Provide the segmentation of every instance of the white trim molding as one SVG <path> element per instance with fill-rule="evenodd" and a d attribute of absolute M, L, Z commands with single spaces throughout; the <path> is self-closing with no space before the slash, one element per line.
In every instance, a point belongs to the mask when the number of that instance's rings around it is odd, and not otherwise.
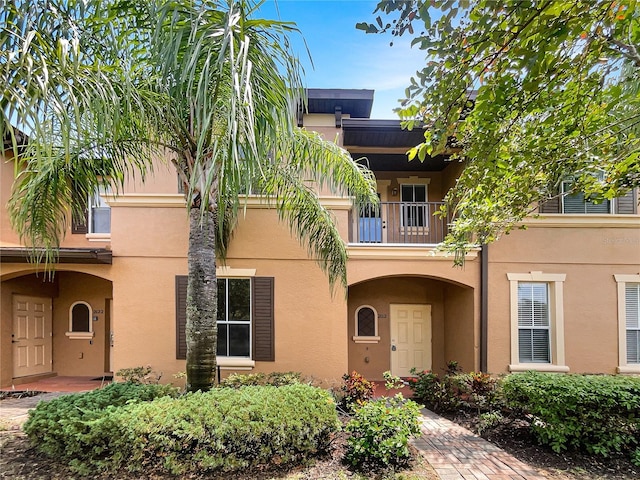
<path fill-rule="evenodd" d="M 252 370 L 255 366 L 255 361 L 248 358 L 242 357 L 233 357 L 217 356 L 217 363 L 222 370 Z"/>
<path fill-rule="evenodd" d="M 637 229 L 639 221 L 639 214 L 539 214 L 539 215 L 528 217 L 524 220 L 518 223 L 518 225 L 525 225 L 529 228 L 632 228 Z"/>
<path fill-rule="evenodd" d="M 147 194 L 125 193 L 114 197 L 106 197 L 107 203 L 112 207 L 153 208 L 185 208 L 186 204 L 184 194 Z M 274 208 L 278 198 L 272 197 L 267 197 L 256 195 L 248 195 L 240 201 L 241 208 L 245 206 L 249 208 L 260 209 L 267 209 Z M 351 210 L 353 207 L 353 200 L 351 197 L 339 196 L 319 196 L 320 203 L 325 207 L 332 210 Z"/>
<path fill-rule="evenodd" d="M 626 283 L 640 283 L 640 274 L 615 274 L 614 278 L 617 284 L 617 297 L 618 319 L 618 364 L 616 371 L 621 374 L 640 374 L 640 364 L 627 364 L 626 337 L 626 332 L 627 328 L 626 321 L 626 293 L 625 291 Z"/>
<path fill-rule="evenodd" d="M 216 267 L 216 276 L 223 278 L 240 278 L 255 277 L 256 273 L 256 269 L 244 268 L 237 268 L 226 266 Z"/>
<path fill-rule="evenodd" d="M 563 284 L 566 278 L 566 274 L 550 273 L 544 273 L 540 271 L 532 271 L 528 273 L 506 273 L 510 284 L 510 352 L 511 362 L 509 366 L 509 371 L 516 372 L 533 370 L 551 372 L 569 372 L 569 367 L 565 365 L 564 317 L 563 308 Z M 534 282 L 545 283 L 549 285 L 550 320 L 550 341 L 551 363 L 520 363 L 518 341 L 519 340 L 518 321 L 518 282 Z"/>

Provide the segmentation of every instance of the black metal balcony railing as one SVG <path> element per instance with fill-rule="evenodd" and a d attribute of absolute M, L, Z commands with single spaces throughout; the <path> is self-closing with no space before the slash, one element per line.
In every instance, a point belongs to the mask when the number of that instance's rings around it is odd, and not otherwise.
<path fill-rule="evenodd" d="M 352 225 L 350 242 L 355 243 L 376 244 L 436 244 L 442 242 L 447 233 L 448 219 L 433 214 L 439 211 L 444 202 L 382 202 L 376 206 L 366 206 L 357 211 L 352 211 Z"/>

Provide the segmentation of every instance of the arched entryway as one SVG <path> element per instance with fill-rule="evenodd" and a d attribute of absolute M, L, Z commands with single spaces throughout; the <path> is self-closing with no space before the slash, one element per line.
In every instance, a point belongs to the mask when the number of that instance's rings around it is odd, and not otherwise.
<path fill-rule="evenodd" d="M 348 314 L 349 371 L 356 371 L 373 380 L 381 380 L 383 372 L 388 371 L 402 377 L 408 376 L 410 369 L 441 371 L 449 361 L 456 361 L 466 370 L 476 369 L 477 317 L 473 288 L 434 278 L 415 276 L 394 276 L 368 280 L 349 287 Z"/>
<path fill-rule="evenodd" d="M 82 272 L 65 270 L 56 272 L 52 278 L 43 273 L 19 272 L 3 276 L 1 288 L 0 303 L 2 318 L 0 333 L 1 355 L 0 382 L 1 387 L 24 383 L 43 375 L 78 376 L 101 376 L 110 371 L 110 342 L 111 320 L 112 281 Z"/>

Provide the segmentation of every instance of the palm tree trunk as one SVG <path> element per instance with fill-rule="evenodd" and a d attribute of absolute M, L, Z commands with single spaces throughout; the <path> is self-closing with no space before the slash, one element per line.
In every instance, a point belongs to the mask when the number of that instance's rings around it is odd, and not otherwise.
<path fill-rule="evenodd" d="M 206 392 L 215 384 L 217 337 L 217 290 L 215 240 L 216 224 L 216 216 L 214 211 L 209 210 L 202 214 L 199 208 L 192 207 L 189 214 L 190 227 L 188 258 L 188 273 L 186 325 L 186 344 L 187 348 L 186 361 L 186 389 L 190 392 L 201 390 Z"/>

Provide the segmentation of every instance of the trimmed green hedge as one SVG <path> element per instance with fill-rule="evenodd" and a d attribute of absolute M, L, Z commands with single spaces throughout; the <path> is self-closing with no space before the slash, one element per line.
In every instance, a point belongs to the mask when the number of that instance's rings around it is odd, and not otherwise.
<path fill-rule="evenodd" d="M 97 425 L 120 407 L 153 400 L 153 399 L 169 395 L 176 396 L 178 392 L 176 388 L 165 385 L 142 385 L 138 383 L 125 382 L 127 383 L 112 383 L 104 388 L 85 393 L 66 395 L 44 402 L 40 402 L 35 409 L 29 412 L 29 417 L 23 428 L 30 440 L 41 451 L 51 456 L 67 460 L 86 457 L 95 450 L 100 451 L 103 446 L 94 444 L 93 433 Z"/>
<path fill-rule="evenodd" d="M 65 457 L 76 471 L 87 474 L 97 470 L 113 472 L 123 467 L 132 472 L 160 469 L 175 475 L 207 471 L 231 471 L 260 465 L 297 463 L 328 450 L 333 434 L 339 426 L 334 402 L 328 393 L 318 388 L 300 384 L 280 387 L 265 386 L 236 389 L 218 388 L 205 393 L 197 392 L 175 399 L 169 397 L 159 398 L 153 401 L 105 409 L 102 414 L 84 423 L 85 430 L 81 433 L 84 451 L 73 448 L 73 455 Z M 63 436 L 60 449 L 64 452 L 77 441 L 75 436 Z"/>
<path fill-rule="evenodd" d="M 640 378 L 617 376 L 547 374 L 532 372 L 510 375 L 503 380 L 503 393 L 509 407 L 528 416 L 530 420 L 532 430 L 542 444 L 550 445 L 554 451 L 559 452 L 569 448 L 584 449 L 589 453 L 607 456 L 614 452 L 633 450 L 640 442 Z"/>

